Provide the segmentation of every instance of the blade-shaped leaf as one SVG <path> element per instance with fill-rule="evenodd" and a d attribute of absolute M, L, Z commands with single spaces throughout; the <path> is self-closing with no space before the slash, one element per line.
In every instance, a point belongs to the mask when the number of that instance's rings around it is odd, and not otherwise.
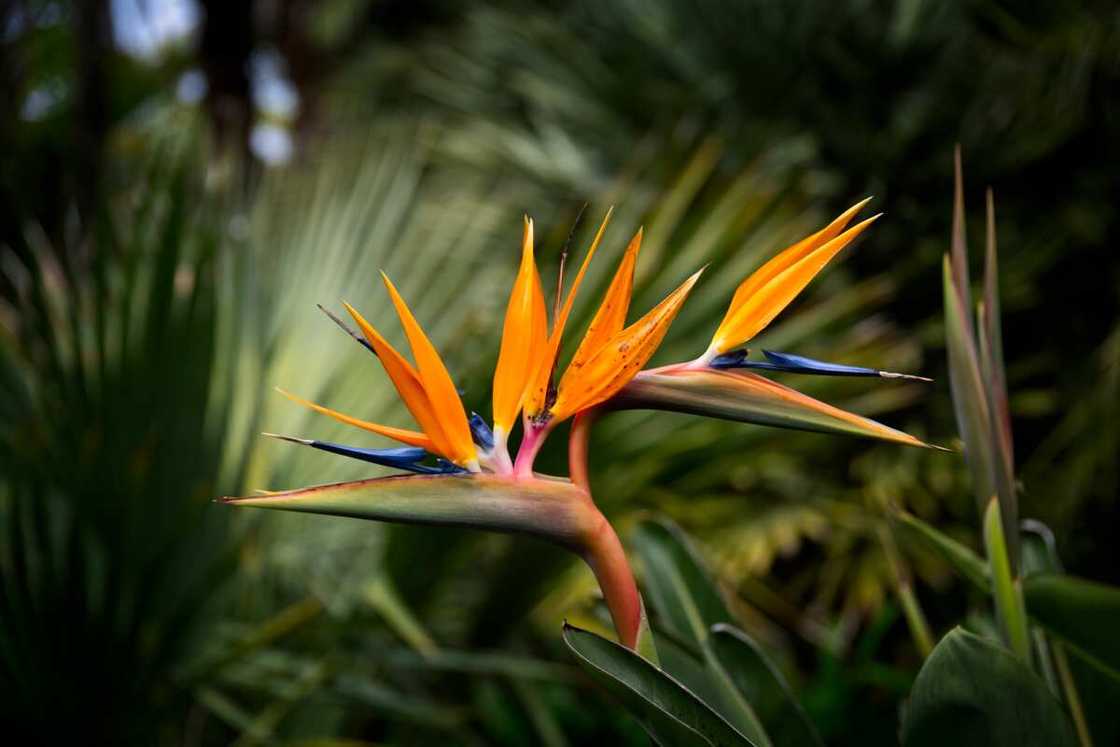
<path fill-rule="evenodd" d="M 677 369 L 642 372 L 605 405 L 613 409 L 648 409 L 665 410 L 783 428 L 869 437 L 907 445 L 932 448 L 927 444 L 905 433 L 827 404 L 757 374 L 703 369 Z"/>
<path fill-rule="evenodd" d="M 711 629 L 711 647 L 720 664 L 729 674 L 733 682 L 754 709 L 776 745 L 823 745 L 822 741 L 781 674 L 754 640 L 736 627 L 719 623 Z"/>
<path fill-rule="evenodd" d="M 903 747 L 945 746 L 962 747 L 1074 747 L 1077 742 L 1069 720 L 1058 701 L 1048 691 L 1044 682 L 1004 648 L 956 627 L 944 637 L 927 660 L 914 684 L 902 727 Z"/>
<path fill-rule="evenodd" d="M 991 430 L 992 421 L 989 397 L 982 378 L 975 338 L 971 325 L 971 315 L 961 301 L 949 256 L 943 258 L 943 281 L 946 339 L 952 396 L 958 428 L 965 446 L 965 453 L 972 477 L 974 493 L 980 517 L 986 512 L 989 496 L 999 495 L 1004 535 L 1007 540 L 1012 572 L 1018 568 L 1018 511 L 1012 486 L 1007 484 L 1006 473 L 996 462 L 997 454 Z"/>
<path fill-rule="evenodd" d="M 735 729 L 689 690 L 666 673 L 632 651 L 587 631 L 565 624 L 563 635 L 566 643 L 583 669 L 622 703 L 625 708 L 636 718 L 654 741 L 663 747 L 691 747 L 695 745 L 711 745 L 745 746 L 755 744 Z"/>
<path fill-rule="evenodd" d="M 1120 589 L 1115 587 L 1063 574 L 1039 573 L 1027 577 L 1023 582 L 1023 591 L 1027 607 L 1032 617 L 1056 636 L 1115 676 L 1120 678 L 1120 638 L 1117 634 L 1117 624 L 1120 620 Z"/>
<path fill-rule="evenodd" d="M 990 189 L 986 193 L 987 220 L 983 304 L 983 315 L 978 319 L 981 359 L 991 398 L 993 423 L 993 430 L 999 439 L 1001 455 L 1005 461 L 1004 465 L 1007 475 L 1014 475 L 1013 437 L 1011 428 L 1002 339 L 994 207 L 994 198 Z"/>
<path fill-rule="evenodd" d="M 890 516 L 911 536 L 917 539 L 939 555 L 980 591 L 986 594 L 991 593 L 990 572 L 982 557 L 969 548 L 912 515 L 903 511 L 893 511 Z"/>
<path fill-rule="evenodd" d="M 999 500 L 992 495 L 983 517 L 983 533 L 992 583 L 992 596 L 1005 641 L 1023 661 L 1030 663 L 1030 644 L 1026 612 L 1020 588 L 1011 570 L 1007 549 L 1007 542 L 1004 536 Z"/>
<path fill-rule="evenodd" d="M 645 570 L 644 576 L 647 594 L 663 625 L 670 627 L 677 636 L 683 638 L 698 650 L 708 637 L 710 628 L 718 623 L 734 623 L 733 619 L 718 590 L 697 554 L 679 528 L 667 521 L 647 521 L 641 523 L 631 535 L 630 543 L 641 559 Z"/>
<path fill-rule="evenodd" d="M 221 499 L 231 505 L 345 516 L 390 522 L 467 527 L 532 535 L 569 547 L 578 547 L 595 527 L 599 515 L 589 502 L 586 493 L 567 480 L 543 478 L 524 480 L 489 474 L 419 475 L 386 477 L 325 485 L 258 496 Z"/>
<path fill-rule="evenodd" d="M 1052 692 L 1060 692 L 1070 714 L 1082 746 L 1094 744 L 1082 697 L 1080 687 L 1066 650 L 1067 644 L 1055 639 L 1040 625 L 1034 625 L 1031 630 L 1040 671 L 1050 686 Z M 1038 520 L 1026 519 L 1021 524 L 1021 568 L 1024 576 L 1040 573 L 1062 573 L 1062 563 L 1057 551 L 1055 537 L 1048 526 Z M 1100 672 L 1106 671 L 1104 667 L 1099 667 Z"/>
<path fill-rule="evenodd" d="M 733 620 L 715 584 L 699 556 L 680 529 L 669 522 L 648 521 L 642 523 L 633 534 L 631 541 L 645 568 L 644 587 L 649 595 L 653 609 L 658 613 L 664 625 L 691 648 L 700 654 L 704 664 L 703 670 L 689 669 L 688 673 L 675 671 L 694 691 L 708 698 L 710 705 L 732 724 L 760 745 L 772 744 L 761 721 L 742 691 L 734 683 L 709 645 L 711 628 L 719 623 L 729 624 Z"/>

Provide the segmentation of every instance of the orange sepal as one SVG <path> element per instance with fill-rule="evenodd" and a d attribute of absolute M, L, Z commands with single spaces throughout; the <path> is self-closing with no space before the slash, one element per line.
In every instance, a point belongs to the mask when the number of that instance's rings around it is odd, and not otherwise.
<path fill-rule="evenodd" d="M 405 405 L 422 429 L 430 438 L 437 454 L 454 459 L 453 451 L 439 419 L 434 410 L 416 369 L 354 308 L 344 301 L 344 305 L 373 349 Z"/>
<path fill-rule="evenodd" d="M 495 429 L 508 434 L 517 417 L 535 363 L 540 358 L 547 346 L 547 315 L 541 282 L 534 258 L 533 243 L 533 221 L 526 216 L 524 225 L 521 264 L 509 298 L 504 323 L 500 350 L 493 381 L 493 415 Z"/>
<path fill-rule="evenodd" d="M 372 432 L 412 446 L 423 448 L 433 453 L 439 453 L 428 435 L 414 431 L 364 421 L 306 400 L 276 386 L 276 391 L 293 401 L 315 411 L 333 418 L 340 422 Z"/>
<path fill-rule="evenodd" d="M 450 459 L 463 465 L 477 461 L 477 452 L 463 405 L 453 381 L 438 353 L 387 276 L 382 272 L 382 278 L 388 290 L 409 342 L 424 391 L 451 449 Z"/>
<path fill-rule="evenodd" d="M 592 407 L 608 399 L 625 386 L 646 364 L 659 346 L 672 322 L 703 271 L 702 269 L 691 276 L 675 290 L 635 323 L 617 333 L 589 360 L 581 366 L 570 365 L 561 380 L 553 410 L 554 417 L 559 420 Z"/>
<path fill-rule="evenodd" d="M 880 216 L 876 214 L 822 244 L 778 273 L 747 296 L 734 312 L 720 326 L 713 338 L 711 347 L 722 353 L 751 339 L 769 324 L 808 284 L 836 254 L 844 248 Z"/>
<path fill-rule="evenodd" d="M 620 331 L 624 328 L 631 299 L 635 266 L 643 234 L 640 228 L 631 241 L 604 297 L 569 365 L 569 369 L 582 367 Z"/>
<path fill-rule="evenodd" d="M 547 346 L 534 365 L 534 371 L 525 393 L 524 408 L 526 416 L 533 417 L 540 415 L 546 408 L 551 381 L 565 325 L 576 295 L 590 262 L 600 243 L 613 211 L 612 207 L 607 212 L 598 230 L 557 316 L 553 321 L 553 328 L 549 336 Z"/>
<path fill-rule="evenodd" d="M 834 238 L 847 227 L 851 220 L 872 198 L 868 197 L 847 209 L 824 228 L 797 242 L 780 252 L 760 267 L 740 284 L 736 291 L 720 326 L 721 330 L 749 297 L 777 275 L 828 241 Z"/>

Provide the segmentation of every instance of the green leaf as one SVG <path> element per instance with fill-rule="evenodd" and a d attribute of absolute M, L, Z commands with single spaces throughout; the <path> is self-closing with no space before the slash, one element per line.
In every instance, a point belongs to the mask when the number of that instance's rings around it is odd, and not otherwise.
<path fill-rule="evenodd" d="M 1048 572 L 1061 573 L 1063 569 L 1060 559 L 1057 554 L 1056 543 L 1053 533 L 1046 525 L 1039 521 L 1031 519 L 1024 519 L 1021 523 L 1020 541 L 1021 545 L 1021 576 L 1026 577 L 1036 573 L 1044 573 Z"/>
<path fill-rule="evenodd" d="M 993 598 L 1005 640 L 1014 652 L 1025 662 L 1030 662 L 1030 643 L 1025 608 L 1021 592 L 1013 575 L 1009 559 L 1007 544 L 1004 537 L 1000 501 L 992 495 L 983 517 L 983 530 L 991 573 Z"/>
<path fill-rule="evenodd" d="M 719 623 L 735 622 L 698 554 L 678 527 L 667 521 L 647 521 L 641 523 L 632 534 L 630 544 L 639 555 L 645 568 L 644 579 L 648 595 L 663 624 L 669 626 L 674 633 L 692 643 L 698 651 L 708 638 L 710 628 Z"/>
<path fill-rule="evenodd" d="M 752 705 L 776 745 L 823 745 L 822 741 L 779 670 L 772 664 L 755 641 L 742 631 L 730 625 L 718 624 L 711 629 L 711 646 L 715 655 L 745 699 Z"/>
<path fill-rule="evenodd" d="M 703 369 L 678 369 L 659 372 L 641 372 L 604 406 L 613 409 L 644 409 L 663 410 L 776 427 L 873 438 L 907 445 L 931 448 L 927 444 L 905 433 L 822 402 L 762 376 L 750 372 Z"/>
<path fill-rule="evenodd" d="M 736 686 L 709 645 L 710 629 L 717 624 L 734 622 L 731 615 L 702 561 L 681 530 L 669 522 L 648 521 L 640 524 L 632 536 L 631 543 L 641 558 L 645 569 L 644 586 L 655 610 L 672 633 L 700 655 L 704 666 L 670 671 L 678 676 L 739 730 L 761 745 L 772 744 L 750 702 Z"/>
<path fill-rule="evenodd" d="M 682 684 L 631 650 L 584 630 L 565 624 L 563 638 L 580 665 L 597 682 L 617 698 L 640 723 L 654 741 L 663 747 L 707 746 L 740 746 L 755 745 L 751 740 L 741 734 Z"/>
<path fill-rule="evenodd" d="M 977 317 L 980 358 L 990 404 L 991 431 L 995 440 L 993 448 L 998 458 L 995 466 L 997 487 L 1002 497 L 1005 493 L 1009 496 L 1004 502 L 1015 501 L 1014 488 L 1014 452 L 1002 341 L 994 207 L 993 193 L 989 188 L 986 193 L 987 221 L 983 300 Z"/>
<path fill-rule="evenodd" d="M 250 497 L 221 499 L 226 504 L 333 515 L 400 523 L 466 527 L 531 535 L 568 547 L 580 547 L 598 520 L 598 513 L 589 503 L 585 492 L 567 480 L 544 478 L 515 480 L 511 477 L 483 474 L 463 475 L 416 475 L 387 477 L 332 484 Z"/>
<path fill-rule="evenodd" d="M 971 324 L 971 316 L 955 282 L 949 256 L 943 257 L 943 289 L 945 309 L 945 326 L 951 390 L 957 424 L 965 449 L 965 455 L 972 477 L 973 488 L 979 515 L 983 516 L 989 497 L 997 493 L 995 478 L 996 469 L 991 430 L 990 406 L 982 377 L 975 337 Z M 1004 535 L 1011 538 L 1016 548 L 1018 522 L 1014 506 L 1001 506 L 1004 522 Z M 1013 559 L 1012 568 L 1017 568 L 1017 563 Z M 1011 556 L 1017 559 L 1017 550 Z"/>
<path fill-rule="evenodd" d="M 1120 677 L 1120 637 L 1117 633 L 1117 624 L 1120 619 L 1120 589 L 1072 576 L 1052 573 L 1039 573 L 1027 577 L 1022 584 L 1027 607 L 1032 617 L 1052 633 L 1115 677 Z"/>
<path fill-rule="evenodd" d="M 944 534 L 927 523 L 904 511 L 898 510 L 891 512 L 890 517 L 901 526 L 907 534 L 933 550 L 979 590 L 987 595 L 991 591 L 990 572 L 982 557 L 966 546 Z"/>
<path fill-rule="evenodd" d="M 944 637 L 927 660 L 914 684 L 902 727 L 902 747 L 1035 747 L 1075 747 L 1077 741 L 1067 716 L 1041 680 L 1003 647 L 957 628 Z"/>

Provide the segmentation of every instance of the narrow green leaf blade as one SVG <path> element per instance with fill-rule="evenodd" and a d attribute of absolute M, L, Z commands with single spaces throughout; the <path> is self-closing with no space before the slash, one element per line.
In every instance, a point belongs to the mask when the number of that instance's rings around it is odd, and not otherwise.
<path fill-rule="evenodd" d="M 969 325 L 970 316 L 968 307 L 962 304 L 953 277 L 953 271 L 949 257 L 943 257 L 943 289 L 945 312 L 945 327 L 951 391 L 958 428 L 965 447 L 965 454 L 973 476 L 973 486 L 981 514 L 988 498 L 994 492 L 992 461 L 988 431 L 989 420 L 987 400 L 984 393 L 979 363 L 972 330 Z"/>
<path fill-rule="evenodd" d="M 944 637 L 927 660 L 914 684 L 902 727 L 903 747 L 1059 747 L 1075 747 L 1077 741 L 1068 717 L 1040 679 L 1004 648 L 956 627 Z"/>
<path fill-rule="evenodd" d="M 1053 573 L 1038 573 L 1024 578 L 1023 591 L 1027 607 L 1032 617 L 1057 637 L 1116 677 L 1120 678 L 1120 637 L 1117 626 L 1120 621 L 1120 589 L 1073 576 Z"/>
<path fill-rule="evenodd" d="M 654 741 L 663 747 L 721 746 L 742 747 L 755 744 L 741 734 L 679 682 L 634 652 L 590 632 L 565 624 L 563 638 L 580 665 L 596 681 L 619 700 L 640 723 Z"/>
<path fill-rule="evenodd" d="M 909 513 L 899 510 L 891 512 L 891 518 L 911 537 L 916 539 L 939 555 L 967 580 L 980 591 L 986 594 L 991 592 L 990 573 L 982 557 L 966 546 Z"/>
<path fill-rule="evenodd" d="M 755 710 L 775 745 L 823 745 L 822 741 L 782 675 L 754 640 L 736 627 L 724 624 L 718 624 L 712 628 L 711 643 L 713 652 L 735 685 Z"/>
<path fill-rule="evenodd" d="M 981 332 L 981 350 L 985 376 L 988 383 L 992 406 L 993 431 L 997 436 L 1007 475 L 1014 475 L 1013 435 L 1011 428 L 1001 327 L 1001 310 L 999 293 L 998 264 L 993 193 L 989 188 L 986 195 L 987 221 L 983 301 L 984 317 L 978 320 L 978 328 Z"/>
<path fill-rule="evenodd" d="M 993 599 L 1006 641 L 1013 651 L 1025 662 L 1030 662 L 1030 646 L 1026 614 L 1018 581 L 1012 573 L 1008 555 L 1007 543 L 1004 536 L 1000 502 L 994 495 L 989 501 L 983 517 L 983 530 L 991 575 Z"/>
<path fill-rule="evenodd" d="M 638 526 L 630 541 L 641 559 L 645 569 L 644 586 L 664 625 L 699 654 L 703 664 L 703 668 L 689 667 L 672 671 L 733 725 L 760 745 L 772 744 L 763 725 L 751 704 L 736 686 L 709 645 L 711 627 L 721 623 L 732 623 L 733 619 L 715 583 L 699 555 L 681 530 L 671 522 L 647 521 Z"/>
<path fill-rule="evenodd" d="M 710 628 L 719 623 L 734 623 L 733 619 L 719 591 L 695 549 L 677 526 L 667 521 L 644 521 L 631 534 L 630 543 L 641 559 L 645 572 L 643 576 L 647 593 L 663 624 L 671 628 L 676 635 L 688 640 L 698 651 L 708 638 Z"/>
<path fill-rule="evenodd" d="M 681 368 L 658 372 L 648 371 L 640 373 L 605 406 L 615 409 L 651 409 L 686 413 L 721 419 L 790 429 L 867 437 L 906 445 L 930 448 L 927 444 L 905 433 L 825 403 L 757 374 L 745 371 Z"/>

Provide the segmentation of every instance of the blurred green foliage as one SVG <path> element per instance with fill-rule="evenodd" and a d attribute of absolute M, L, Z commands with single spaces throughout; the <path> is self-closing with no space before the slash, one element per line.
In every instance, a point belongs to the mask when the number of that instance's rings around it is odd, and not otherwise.
<path fill-rule="evenodd" d="M 143 60 L 120 51 L 82 20 L 109 14 L 109 3 L 10 2 L 0 6 L 0 243 L 0 712 L 8 733 L 30 743 L 243 744 L 643 744 L 643 732 L 596 697 L 560 647 L 560 619 L 602 630 L 591 576 L 559 553 L 527 541 L 446 530 L 391 529 L 325 517 L 237 516 L 208 502 L 214 495 L 350 478 L 375 471 L 254 435 L 259 429 L 368 443 L 270 393 L 274 384 L 369 419 L 408 422 L 373 361 L 314 308 L 347 299 L 376 321 L 389 309 L 374 274 L 387 269 L 445 355 L 469 405 L 485 413 L 501 315 L 516 261 L 522 212 L 537 219 L 544 276 L 550 276 L 585 203 L 571 246 L 579 252 L 606 205 L 618 205 L 605 250 L 617 253 L 640 223 L 647 238 L 635 288 L 635 307 L 647 308 L 697 264 L 713 263 L 654 362 L 684 359 L 701 352 L 736 283 L 765 258 L 868 193 L 887 216 L 758 341 L 760 346 L 937 377 L 935 386 L 799 379 L 807 393 L 941 443 L 955 433 L 945 374 L 938 261 L 949 240 L 952 144 L 962 143 L 968 184 L 994 187 L 1001 248 L 1004 337 L 1023 513 L 1052 525 L 1068 569 L 1097 580 L 1120 581 L 1115 542 L 1120 386 L 1120 264 L 1108 240 L 1116 231 L 1120 16 L 1110 3 L 897 2 L 498 2 L 475 4 L 340 1 L 291 3 L 244 46 L 280 52 L 300 96 L 293 163 L 266 169 L 221 129 L 220 106 L 242 106 L 217 72 L 223 59 L 208 32 L 224 11 L 210 2 L 197 40 Z M 628 413 L 606 420 L 593 434 L 592 478 L 605 509 L 623 530 L 652 512 L 668 514 L 695 536 L 733 602 L 733 615 L 776 657 L 827 744 L 894 743 L 899 706 L 921 663 L 892 594 L 891 550 L 882 542 L 883 506 L 899 505 L 977 547 L 964 463 L 949 455 L 660 414 Z M 935 555 L 904 541 L 900 551 L 933 626 L 941 633 L 976 599 Z M 207 70 L 209 92 L 196 104 L 175 94 L 183 72 Z M 606 260 L 591 270 L 577 327 L 610 277 Z M 32 118 L 25 104 L 39 90 L 55 103 Z M 563 472 L 559 449 L 541 457 L 545 470 Z"/>

